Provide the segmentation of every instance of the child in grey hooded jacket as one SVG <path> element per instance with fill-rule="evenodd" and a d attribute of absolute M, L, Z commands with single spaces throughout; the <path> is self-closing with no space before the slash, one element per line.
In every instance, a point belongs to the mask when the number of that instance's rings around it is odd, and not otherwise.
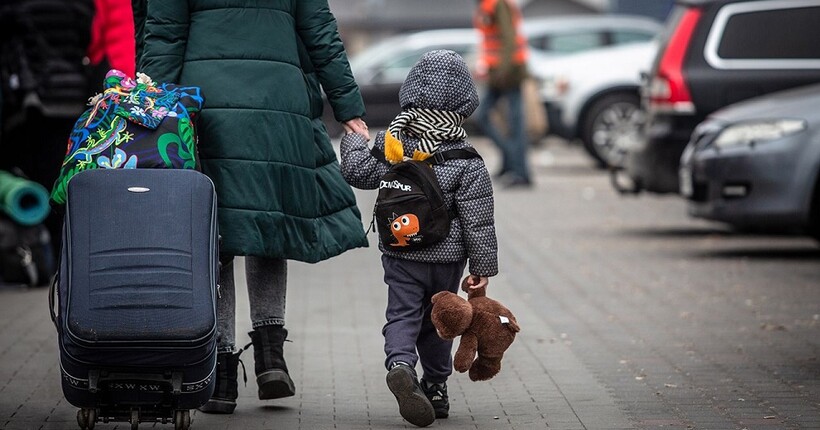
<path fill-rule="evenodd" d="M 380 242 L 385 282 L 388 286 L 387 321 L 384 327 L 387 379 L 388 386 L 397 398 L 401 415 L 408 421 L 419 426 L 429 425 L 437 418 L 447 418 L 449 411 L 446 381 L 452 372 L 451 341 L 441 339 L 432 324 L 430 317 L 432 295 L 440 291 L 457 292 L 465 266 L 469 263 L 469 276 L 465 279 L 469 288 L 485 288 L 489 277 L 497 274 L 497 243 L 494 224 L 493 192 L 489 173 L 481 158 L 449 160 L 432 165 L 449 212 L 456 214 L 451 221 L 449 235 L 441 241 L 428 247 L 413 251 L 397 251 L 388 249 Z M 441 151 L 470 148 L 462 123 L 478 107 L 478 95 L 467 66 L 459 55 L 453 51 L 439 50 L 426 53 L 412 68 L 400 90 L 399 100 L 402 110 L 386 132 L 380 132 L 375 139 L 375 146 L 392 163 L 402 161 L 401 155 L 396 158 L 394 150 L 385 152 L 385 141 L 400 142 L 399 153 L 431 155 Z M 341 145 L 341 165 L 343 176 L 350 185 L 362 189 L 376 189 L 390 166 L 372 156 L 366 137 L 350 132 L 343 139 Z M 420 384 L 414 370 L 419 358 L 424 373 Z"/>

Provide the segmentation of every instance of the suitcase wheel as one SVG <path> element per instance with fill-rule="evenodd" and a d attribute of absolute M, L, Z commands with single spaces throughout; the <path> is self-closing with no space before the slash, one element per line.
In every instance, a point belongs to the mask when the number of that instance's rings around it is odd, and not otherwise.
<path fill-rule="evenodd" d="M 97 417 L 96 409 L 90 408 L 83 408 L 78 410 L 77 415 L 77 421 L 79 426 L 81 430 L 90 430 L 94 429 Z"/>
<path fill-rule="evenodd" d="M 188 430 L 191 422 L 189 410 L 176 410 L 174 414 L 174 418 L 175 430 Z"/>
<path fill-rule="evenodd" d="M 129 421 L 131 424 L 131 429 L 133 430 L 137 430 L 138 428 L 140 419 L 139 418 L 139 410 L 137 409 L 131 409 L 131 412 Z"/>

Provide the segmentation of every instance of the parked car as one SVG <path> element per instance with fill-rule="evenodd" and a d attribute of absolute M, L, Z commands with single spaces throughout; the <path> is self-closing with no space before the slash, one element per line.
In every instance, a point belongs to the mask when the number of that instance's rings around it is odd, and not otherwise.
<path fill-rule="evenodd" d="M 424 52 L 436 49 L 449 49 L 461 54 L 470 65 L 476 63 L 479 35 L 475 29 L 446 29 L 396 35 L 379 42 L 352 56 L 350 60 L 352 70 L 359 86 L 367 109 L 367 123 L 376 126 L 387 126 L 399 111 L 397 100 L 400 86 L 412 66 Z M 650 18 L 615 15 L 595 16 L 571 16 L 525 20 L 523 30 L 528 36 L 534 61 L 546 56 L 558 56 L 602 46 L 631 43 L 651 39 L 663 26 Z M 331 134 L 340 134 L 343 130 L 333 117 L 330 108 L 325 106 L 325 121 Z"/>
<path fill-rule="evenodd" d="M 646 42 L 652 39 L 664 29 L 662 23 L 648 17 L 629 15 L 604 14 L 600 15 L 569 15 L 526 19 L 523 24 L 523 29 L 528 38 L 528 42 L 533 51 L 542 56 L 558 56 L 611 46 L 642 42 Z"/>
<path fill-rule="evenodd" d="M 399 112 L 398 96 L 401 85 L 412 67 L 425 52 L 438 49 L 448 49 L 459 53 L 469 65 L 476 62 L 478 34 L 474 29 L 450 29 L 448 30 L 433 30 L 395 36 L 391 37 L 371 46 L 351 57 L 350 64 L 364 100 L 367 111 L 366 121 L 373 126 L 387 126 Z M 341 134 L 342 129 L 332 116 L 332 110 L 325 106 L 325 122 L 332 134 Z"/>
<path fill-rule="evenodd" d="M 680 181 L 680 193 L 689 200 L 688 209 L 691 216 L 720 221 L 739 227 L 805 231 L 820 239 L 820 108 L 820 84 L 767 95 L 736 104 L 713 113 L 697 127 L 681 158 Z"/>
<path fill-rule="evenodd" d="M 658 47 L 656 42 L 650 41 L 590 50 L 582 53 L 544 60 L 533 64 L 542 82 L 542 95 L 548 114 L 551 133 L 571 140 L 580 139 L 585 149 L 602 167 L 620 165 L 624 147 L 638 137 L 646 117 L 640 102 L 641 73 L 648 72 Z"/>
<path fill-rule="evenodd" d="M 632 185 L 626 187 L 614 172 L 613 183 L 620 191 L 678 192 L 678 169 L 681 155 L 696 125 L 719 108 L 757 96 L 820 81 L 820 0 L 678 0 L 653 68 L 642 90 L 648 114 L 642 137 L 627 149 L 624 162 L 625 171 Z"/>

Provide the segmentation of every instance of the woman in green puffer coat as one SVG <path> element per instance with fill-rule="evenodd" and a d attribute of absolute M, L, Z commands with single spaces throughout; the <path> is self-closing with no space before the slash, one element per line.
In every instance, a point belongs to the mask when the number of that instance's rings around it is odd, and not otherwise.
<path fill-rule="evenodd" d="M 367 244 L 353 193 L 340 174 L 338 162 L 320 117 L 322 109 L 320 82 L 339 121 L 349 129 L 367 134 L 367 128 L 361 118 L 366 112 L 326 0 L 133 0 L 137 31 L 145 36 L 138 42 L 138 69 L 157 81 L 200 86 L 207 100 L 197 124 L 202 171 L 216 183 L 223 269 L 220 274 L 221 296 L 218 305 L 218 359 L 215 394 L 201 411 L 230 414 L 236 406 L 238 355 L 234 331 L 235 309 L 232 257 L 245 256 L 253 330 L 251 335 L 260 400 L 291 396 L 296 392 L 283 357 L 286 274 L 286 259 L 317 262 Z"/>

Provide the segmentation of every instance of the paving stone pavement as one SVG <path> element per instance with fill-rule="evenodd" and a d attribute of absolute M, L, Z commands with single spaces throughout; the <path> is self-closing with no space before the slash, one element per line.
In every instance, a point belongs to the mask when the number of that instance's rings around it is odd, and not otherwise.
<path fill-rule="evenodd" d="M 620 197 L 613 192 L 604 173 L 593 169 L 579 149 L 554 140 L 531 152 L 538 185 L 530 190 L 496 190 L 496 216 L 500 247 L 501 274 L 491 280 L 489 293 L 515 312 L 523 329 L 506 355 L 502 372 L 490 382 L 474 383 L 461 373 L 450 378 L 451 418 L 435 422 L 430 428 L 477 429 L 763 429 L 820 428 L 820 254 L 816 242 L 806 238 L 738 235 L 718 225 L 687 219 L 683 202 L 675 197 Z M 292 341 L 286 344 L 286 357 L 298 390 L 293 398 L 267 402 L 257 400 L 251 351 L 242 355 L 250 371 L 247 387 L 240 384 L 239 407 L 230 417 L 193 413 L 193 429 L 380 429 L 413 427 L 400 419 L 395 401 L 385 385 L 381 331 L 386 295 L 377 250 L 373 245 L 315 265 L 290 263 L 287 319 Z M 47 315 L 46 290 L 0 287 L 0 429 L 76 429 L 75 409 L 64 400 L 60 389 L 55 331 Z M 239 287 L 239 340 L 250 329 L 246 297 Z M 475 140 L 491 166 L 496 163 L 495 152 L 481 138 Z M 357 193 L 362 212 L 368 213 L 375 195 L 371 192 Z M 129 424 L 99 423 L 97 429 L 131 428 Z M 173 426 L 142 424 L 140 428 Z"/>

